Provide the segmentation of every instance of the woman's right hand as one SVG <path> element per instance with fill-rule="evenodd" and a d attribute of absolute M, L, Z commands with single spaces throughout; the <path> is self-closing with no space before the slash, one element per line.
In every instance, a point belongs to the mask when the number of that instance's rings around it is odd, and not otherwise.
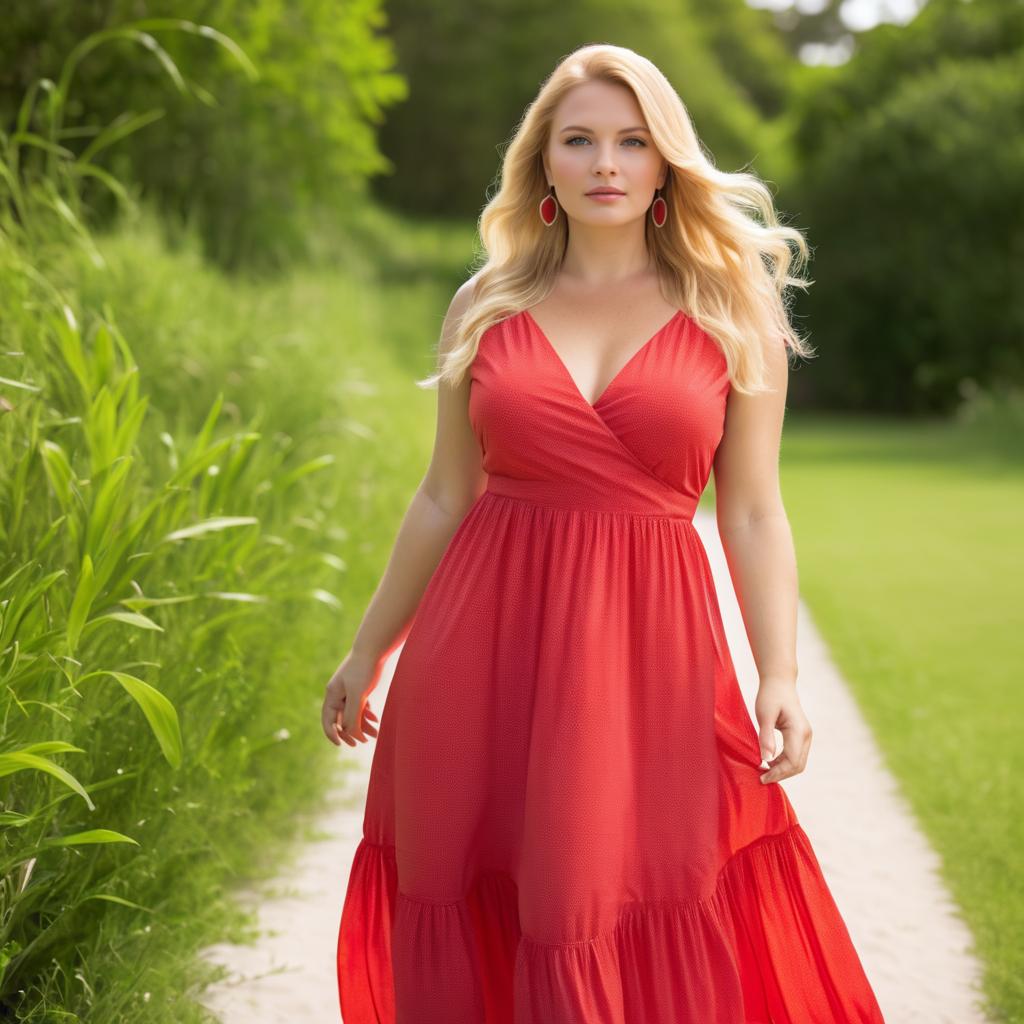
<path fill-rule="evenodd" d="M 376 684 L 382 667 L 382 659 L 368 659 L 349 651 L 327 684 L 322 709 L 322 726 L 328 740 L 337 746 L 343 741 L 353 747 L 357 742 L 366 742 L 366 734 L 375 737 L 379 734 L 369 721 L 377 722 L 378 718 L 368 704 L 368 698 Z"/>

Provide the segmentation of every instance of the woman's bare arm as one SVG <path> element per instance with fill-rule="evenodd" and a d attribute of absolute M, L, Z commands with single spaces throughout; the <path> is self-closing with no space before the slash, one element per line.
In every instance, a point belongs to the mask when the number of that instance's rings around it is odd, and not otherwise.
<path fill-rule="evenodd" d="M 480 448 L 468 418 L 469 374 L 456 389 L 443 382 L 438 387 L 437 421 L 432 459 L 401 523 L 390 559 L 353 641 L 352 651 L 370 659 L 385 657 L 405 636 L 428 582 L 457 527 L 487 482 L 481 464 Z M 438 355 L 447 352 L 453 342 L 453 322 L 466 310 L 471 294 L 471 282 L 466 282 L 454 295 L 443 323 Z"/>
<path fill-rule="evenodd" d="M 375 737 L 376 731 L 364 725 L 365 700 L 376 685 L 382 664 L 408 632 L 427 585 L 453 535 L 468 510 L 485 487 L 486 475 L 482 468 L 480 448 L 468 417 L 469 374 L 456 389 L 443 381 L 439 383 L 435 439 L 431 460 L 402 520 L 389 560 L 353 639 L 351 648 L 328 684 L 323 707 L 323 728 L 330 742 L 365 742 L 364 728 Z M 443 323 L 438 348 L 439 357 L 449 350 L 454 341 L 455 323 L 470 305 L 475 280 L 471 278 L 460 287 L 451 301 Z"/>
<path fill-rule="evenodd" d="M 772 767 L 761 779 L 771 783 L 804 770 L 812 731 L 796 696 L 796 633 L 798 602 L 798 576 L 793 538 L 781 495 L 778 465 L 788 379 L 787 351 L 779 344 L 767 352 L 767 383 L 774 391 L 752 396 L 731 392 L 727 408 L 725 432 L 714 461 L 717 525 L 760 680 L 756 708 L 762 754 Z M 773 760 L 776 726 L 783 734 L 784 752 Z"/>

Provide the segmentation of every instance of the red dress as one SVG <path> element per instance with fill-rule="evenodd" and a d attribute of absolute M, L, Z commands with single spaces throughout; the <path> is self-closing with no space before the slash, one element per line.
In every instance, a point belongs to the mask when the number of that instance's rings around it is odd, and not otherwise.
<path fill-rule="evenodd" d="M 691 521 L 723 432 L 729 382 L 724 355 L 709 335 L 681 310 L 641 347 L 591 406 L 528 311 L 493 324 L 482 336 L 472 372 L 468 414 L 482 450 L 488 485 L 460 523 L 432 576 L 403 645 L 380 718 L 360 841 L 352 862 L 336 950 L 340 1003 L 344 1024 L 877 1024 L 882 1014 L 817 860 L 780 783 L 762 784 L 758 737 L 735 677 L 706 552 Z"/>

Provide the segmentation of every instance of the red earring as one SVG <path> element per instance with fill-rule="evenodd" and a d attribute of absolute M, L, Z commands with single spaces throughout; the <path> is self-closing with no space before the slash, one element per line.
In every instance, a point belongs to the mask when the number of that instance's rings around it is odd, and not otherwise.
<path fill-rule="evenodd" d="M 554 195 L 554 186 L 550 186 L 550 191 L 541 202 L 539 208 L 540 216 L 546 227 L 552 226 L 557 218 L 559 206 Z"/>
<path fill-rule="evenodd" d="M 652 204 L 651 209 L 652 220 L 655 226 L 659 228 L 663 227 L 667 219 L 668 208 L 665 200 L 660 194 L 661 189 L 657 189 L 658 195 Z"/>

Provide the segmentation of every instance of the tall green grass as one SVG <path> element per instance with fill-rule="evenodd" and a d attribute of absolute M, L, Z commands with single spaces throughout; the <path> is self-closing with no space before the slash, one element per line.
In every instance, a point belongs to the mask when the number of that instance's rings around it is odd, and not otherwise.
<path fill-rule="evenodd" d="M 83 177 L 106 174 L 64 148 L 63 88 L 39 87 L 50 99 L 43 111 L 27 103 L 15 130 L 0 139 L 0 841 L 0 1018 L 27 1021 L 186 1021 L 210 1019 L 194 999 L 219 971 L 194 956 L 202 944 L 244 933 L 249 922 L 230 900 L 226 882 L 268 872 L 288 856 L 295 811 L 313 806 L 334 773 L 336 753 L 318 731 L 321 693 L 373 588 L 395 522 L 407 496 L 407 467 L 429 440 L 410 428 L 428 397 L 409 384 L 405 413 L 386 387 L 400 384 L 389 345 L 358 347 L 374 335 L 365 281 L 330 274 L 272 285 L 225 279 L 201 264 L 198 241 L 179 238 L 175 252 L 166 248 L 158 221 L 127 203 L 137 219 L 109 237 L 93 237 L 76 187 Z M 55 160 L 23 160 L 26 145 Z M 407 301 L 423 302 L 425 286 Z"/>

